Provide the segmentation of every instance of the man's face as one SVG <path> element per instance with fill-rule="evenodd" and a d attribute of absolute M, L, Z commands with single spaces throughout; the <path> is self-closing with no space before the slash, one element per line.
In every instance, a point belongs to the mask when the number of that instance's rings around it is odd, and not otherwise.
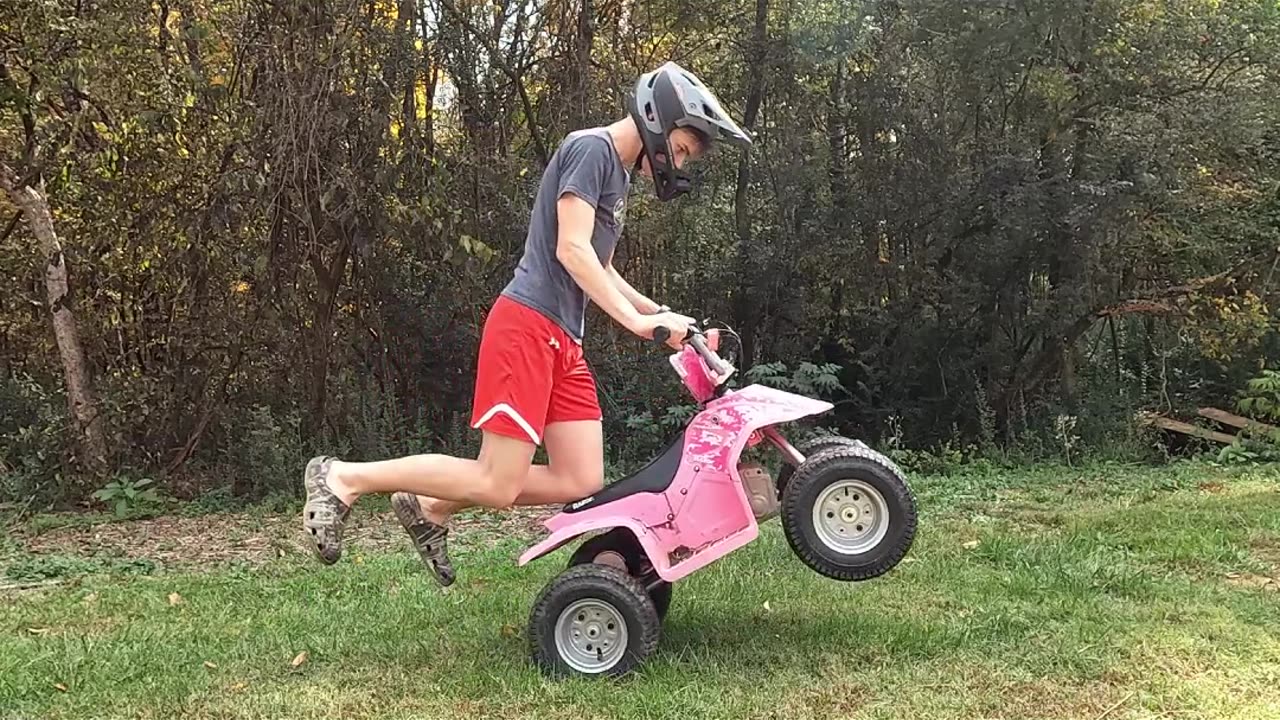
<path fill-rule="evenodd" d="M 678 128 L 671 133 L 670 144 L 672 155 L 672 164 L 679 170 L 687 160 L 697 159 L 703 154 L 704 148 L 697 135 L 692 131 L 682 128 Z M 642 173 L 647 177 L 652 178 L 652 170 L 649 165 L 648 158 L 644 157 L 642 163 Z M 665 153 L 658 153 L 659 157 Z"/>

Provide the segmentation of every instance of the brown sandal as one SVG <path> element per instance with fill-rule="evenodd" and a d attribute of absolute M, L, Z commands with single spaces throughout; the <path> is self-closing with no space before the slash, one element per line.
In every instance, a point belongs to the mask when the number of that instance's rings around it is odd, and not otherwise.
<path fill-rule="evenodd" d="M 416 496 L 410 493 L 398 492 L 392 495 L 391 503 L 397 517 L 410 537 L 424 564 L 431 570 L 440 586 L 450 586 L 456 579 L 456 573 L 448 556 L 447 545 L 448 528 L 426 519 Z"/>
<path fill-rule="evenodd" d="M 341 556 L 343 528 L 351 508 L 334 495 L 326 483 L 330 468 L 335 458 L 324 456 L 316 456 L 309 461 L 304 472 L 304 486 L 306 490 L 306 501 L 303 512 L 303 528 L 310 535 L 313 549 L 318 558 L 327 564 L 335 564 Z"/>

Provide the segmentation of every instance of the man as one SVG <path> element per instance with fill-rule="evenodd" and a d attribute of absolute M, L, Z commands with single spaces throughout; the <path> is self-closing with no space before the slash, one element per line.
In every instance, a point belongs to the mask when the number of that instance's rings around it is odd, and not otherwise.
<path fill-rule="evenodd" d="M 361 464 L 323 456 L 310 459 L 303 474 L 307 497 L 302 520 L 319 558 L 330 565 L 340 558 L 343 526 L 356 499 L 367 493 L 391 492 L 393 508 L 426 565 L 443 586 L 453 582 L 455 574 L 446 552 L 448 517 L 462 508 L 567 503 L 595 493 L 603 486 L 602 419 L 593 378 L 583 358 L 584 314 L 588 298 L 633 334 L 649 340 L 659 326 L 670 330 L 669 344 L 678 350 L 692 319 L 670 312 L 631 287 L 612 266 L 613 251 L 622 229 L 632 167 L 653 180 L 657 196 L 665 202 L 689 190 L 691 181 L 680 169 L 686 161 L 702 156 L 716 138 L 750 146 L 751 139 L 724 111 L 708 87 L 671 61 L 638 79 L 627 117 L 606 126 L 571 133 L 552 156 L 535 199 L 523 257 L 486 319 L 480 344 L 472 423 L 484 436 L 476 460 L 430 453 Z M 531 465 L 537 445 L 544 444 L 549 464 Z"/>

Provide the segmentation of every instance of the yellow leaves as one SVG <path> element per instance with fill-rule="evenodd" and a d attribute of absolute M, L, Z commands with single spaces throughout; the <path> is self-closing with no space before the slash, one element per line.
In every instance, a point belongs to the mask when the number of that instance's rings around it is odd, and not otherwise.
<path fill-rule="evenodd" d="M 486 263 L 496 257 L 497 252 L 485 243 L 468 235 L 464 234 L 459 237 L 459 246 L 468 254 L 481 260 Z"/>
<path fill-rule="evenodd" d="M 305 663 L 309 659 L 309 654 L 307 651 L 303 651 L 294 657 L 290 664 L 291 667 L 296 669 Z"/>
<path fill-rule="evenodd" d="M 182 603 L 183 599 L 178 592 L 171 592 L 168 596 L 168 602 L 170 606 L 176 606 Z"/>
<path fill-rule="evenodd" d="M 1264 301 L 1251 290 L 1238 294 L 1226 296 L 1200 297 L 1193 300 L 1188 312 L 1187 331 L 1201 352 L 1207 357 L 1224 362 L 1229 360 L 1241 350 L 1254 347 L 1265 336 L 1270 324 L 1270 310 Z"/>
<path fill-rule="evenodd" d="M 373 8 L 374 12 L 393 22 L 399 19 L 399 3 L 395 0 L 376 0 L 373 4 Z"/>

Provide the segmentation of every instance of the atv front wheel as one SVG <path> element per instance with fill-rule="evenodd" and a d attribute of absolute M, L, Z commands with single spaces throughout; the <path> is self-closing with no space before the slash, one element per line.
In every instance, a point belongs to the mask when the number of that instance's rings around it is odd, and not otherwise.
<path fill-rule="evenodd" d="M 806 565 L 825 576 L 842 581 L 862 581 L 883 575 L 899 563 L 913 543 L 917 519 L 914 497 L 902 474 L 891 461 L 866 447 L 840 446 L 826 449 L 808 457 L 799 467 L 785 489 L 781 517 L 787 539 L 794 552 Z"/>

